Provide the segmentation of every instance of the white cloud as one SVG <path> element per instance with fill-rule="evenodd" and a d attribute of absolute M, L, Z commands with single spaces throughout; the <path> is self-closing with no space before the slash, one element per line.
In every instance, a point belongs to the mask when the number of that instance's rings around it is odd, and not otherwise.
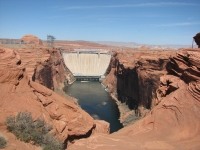
<path fill-rule="evenodd" d="M 66 10 L 81 9 L 89 9 L 104 8 L 127 8 L 131 7 L 129 8 L 134 7 L 154 7 L 169 6 L 200 6 L 200 4 L 190 3 L 173 2 L 161 2 L 159 3 L 144 3 L 132 4 L 116 5 L 111 5 L 95 6 L 77 6 L 61 7 L 55 7 L 55 9 L 62 10 Z"/>
<path fill-rule="evenodd" d="M 158 27 L 168 27 L 181 26 L 187 26 L 196 25 L 200 25 L 200 22 L 183 22 L 179 23 L 175 23 L 161 24 L 153 24 L 153 26 Z"/>

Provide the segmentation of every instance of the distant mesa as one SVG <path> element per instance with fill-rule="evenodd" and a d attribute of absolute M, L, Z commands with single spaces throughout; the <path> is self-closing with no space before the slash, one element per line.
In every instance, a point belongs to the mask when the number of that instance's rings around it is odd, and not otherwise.
<path fill-rule="evenodd" d="M 42 43 L 41 39 L 40 39 L 37 37 L 31 34 L 27 34 L 25 35 L 21 38 L 21 42 L 32 44 L 37 44 L 42 45 Z"/>
<path fill-rule="evenodd" d="M 141 50 L 150 50 L 150 48 L 146 46 L 142 46 L 138 49 Z"/>

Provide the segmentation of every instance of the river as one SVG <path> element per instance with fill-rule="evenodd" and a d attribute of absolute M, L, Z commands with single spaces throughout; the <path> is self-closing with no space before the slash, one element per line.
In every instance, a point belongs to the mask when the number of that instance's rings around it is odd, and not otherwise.
<path fill-rule="evenodd" d="M 107 93 L 99 82 L 92 81 L 86 82 L 77 81 L 73 83 L 73 84 L 66 88 L 65 92 L 69 95 L 74 97 L 78 99 L 78 103 L 81 107 L 81 108 L 87 112 L 96 120 L 104 120 L 110 123 L 110 133 L 116 132 L 117 131 L 123 127 L 119 120 L 118 120 L 120 115 L 119 112 L 118 108 L 114 100 L 110 97 L 109 93 Z"/>

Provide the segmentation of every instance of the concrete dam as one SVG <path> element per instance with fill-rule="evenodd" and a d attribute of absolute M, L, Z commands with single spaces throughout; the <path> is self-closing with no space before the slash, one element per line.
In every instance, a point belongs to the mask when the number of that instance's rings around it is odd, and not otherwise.
<path fill-rule="evenodd" d="M 62 54 L 66 65 L 73 74 L 77 80 L 83 78 L 81 79 L 85 78 L 85 80 L 94 79 L 96 78 L 97 79 L 101 78 L 105 73 L 109 65 L 111 57 L 111 54 L 109 53 L 102 53 L 99 51 L 78 51 L 76 52 L 63 52 Z"/>

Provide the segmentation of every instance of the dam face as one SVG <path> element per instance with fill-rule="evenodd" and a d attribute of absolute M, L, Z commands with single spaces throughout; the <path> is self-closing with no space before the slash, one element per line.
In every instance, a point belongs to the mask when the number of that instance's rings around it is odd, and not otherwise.
<path fill-rule="evenodd" d="M 111 57 L 111 54 L 107 53 L 93 52 L 95 51 L 89 52 L 77 51 L 79 52 L 68 53 L 70 52 L 64 52 L 63 55 L 64 61 L 66 65 L 73 74 L 77 79 L 82 78 L 95 79 L 95 78 L 97 79 L 104 75 L 109 65 Z"/>

